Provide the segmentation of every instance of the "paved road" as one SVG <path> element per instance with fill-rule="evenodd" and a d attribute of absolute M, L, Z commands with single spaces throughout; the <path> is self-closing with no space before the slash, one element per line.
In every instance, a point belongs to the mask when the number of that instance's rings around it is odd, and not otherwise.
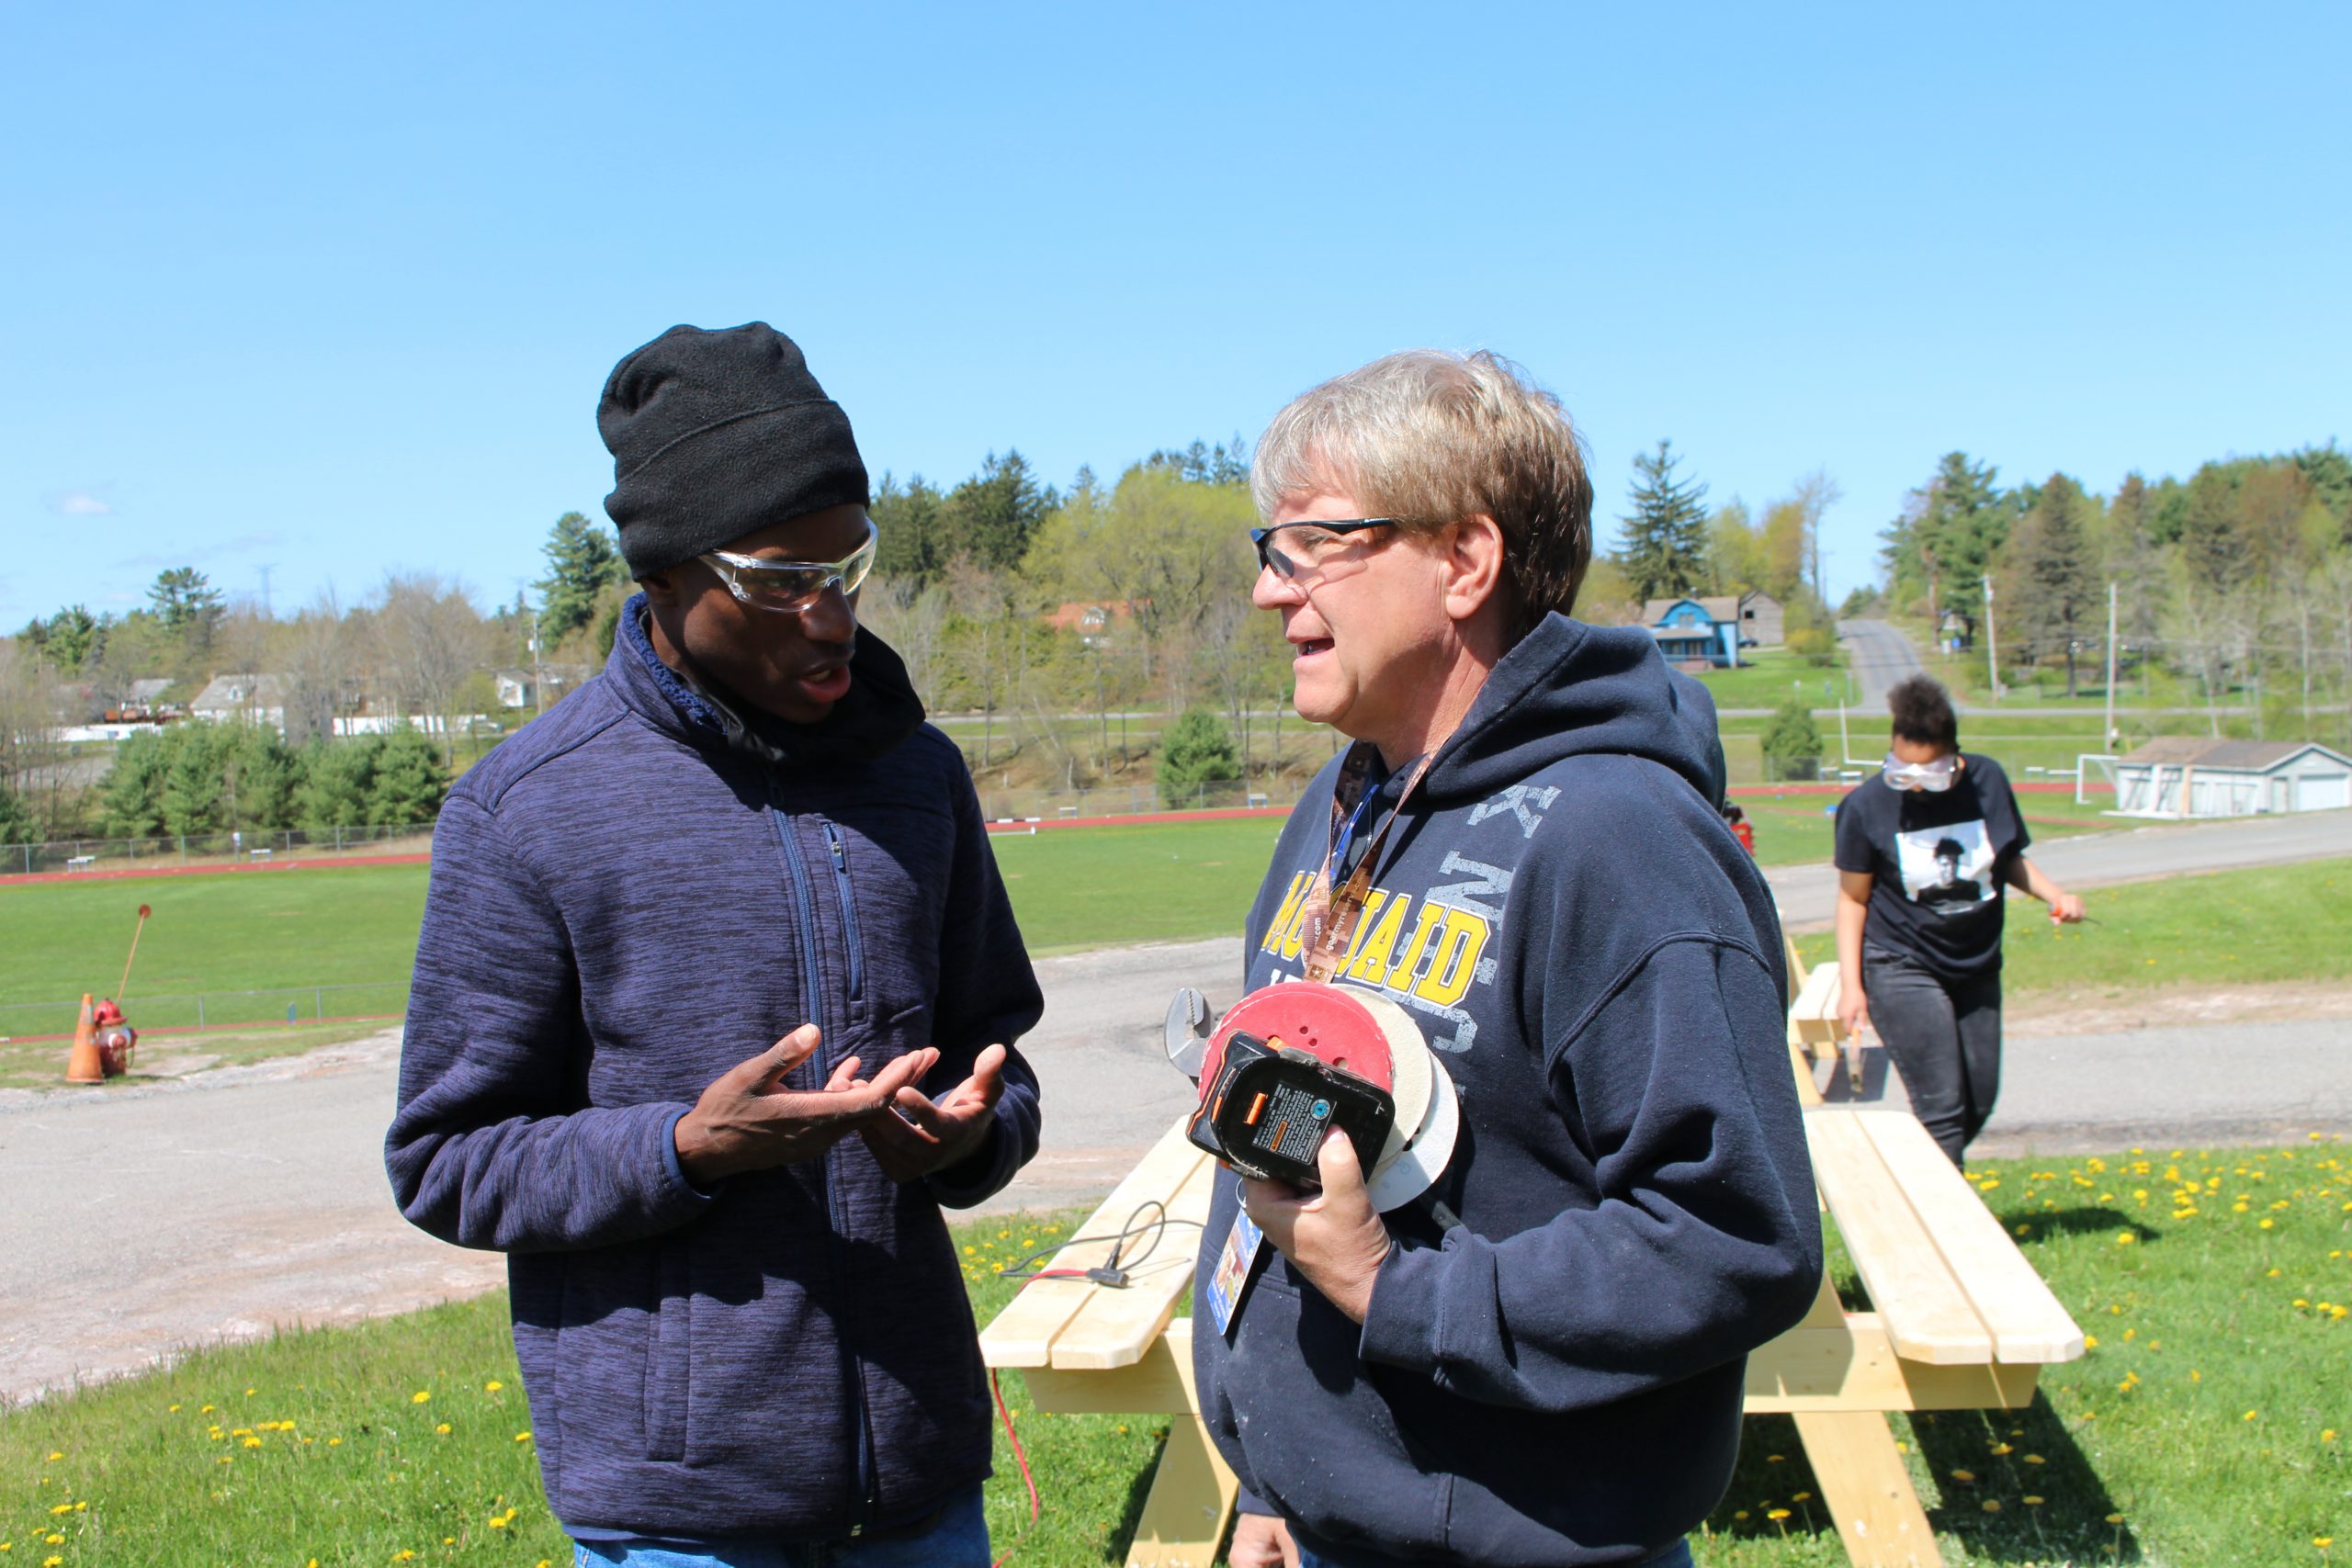
<path fill-rule="evenodd" d="M 390 1033 L 288 1061 L 213 1072 L 179 1083 L 46 1094 L 0 1093 L 0 1404 L 73 1379 L 137 1371 L 176 1346 L 256 1336 L 277 1323 L 340 1321 L 473 1293 L 503 1280 L 500 1259 L 444 1246 L 408 1227 L 392 1209 L 380 1164 L 380 1140 L 392 1099 L 397 1038 Z M 2007 1087 L 1985 1144 L 1988 1152 L 2281 1136 L 2352 1125 L 2352 987 L 2339 1020 L 2163 1029 L 2012 1042 Z M 1189 1102 L 1189 1088 L 1162 1061 L 1157 1036 L 1163 1003 L 1177 984 L 1200 984 L 1221 1008 L 1239 992 L 1240 942 L 1231 938 L 1061 957 L 1040 963 L 1048 1012 L 1024 1046 L 1046 1089 L 1048 1147 L 996 1207 L 1060 1207 L 1103 1192 Z M 2153 873 L 2352 853 L 2352 812 L 2297 818 L 2202 826 L 2052 842 L 2046 857 L 2061 878 L 2080 886 Z M 1829 873 L 1815 866 L 1773 873 L 1795 915 L 1817 894 L 1826 916 Z"/>
<path fill-rule="evenodd" d="M 1860 690 L 1855 707 L 1860 711 L 1883 712 L 1888 690 L 1902 681 L 1925 671 L 1918 651 L 1907 637 L 1885 621 L 1858 619 L 1840 621 L 1837 628 L 1847 646 L 1849 669 Z"/>

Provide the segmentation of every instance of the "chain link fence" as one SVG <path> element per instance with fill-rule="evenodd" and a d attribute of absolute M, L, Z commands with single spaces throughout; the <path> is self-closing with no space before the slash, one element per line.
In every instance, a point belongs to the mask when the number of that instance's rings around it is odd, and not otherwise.
<path fill-rule="evenodd" d="M 175 996 L 134 997 L 122 1005 L 130 1022 L 141 1032 L 202 1031 L 403 1017 L 411 983 L 404 978 L 384 982 L 198 993 Z M 0 1005 L 0 1040 L 71 1036 L 78 1021 L 80 998 L 62 1001 Z"/>

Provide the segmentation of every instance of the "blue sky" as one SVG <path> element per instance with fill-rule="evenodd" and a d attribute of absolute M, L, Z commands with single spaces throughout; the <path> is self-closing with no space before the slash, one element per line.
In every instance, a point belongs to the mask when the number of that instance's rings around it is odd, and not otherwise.
<path fill-rule="evenodd" d="M 1503 351 L 1559 392 L 1588 434 L 1605 512 L 1621 510 L 1633 453 L 1669 435 L 1716 499 L 1766 501 L 1816 467 L 1844 488 L 1826 528 L 1833 591 L 1871 576 L 1877 532 L 1943 452 L 1960 446 L 2017 479 L 2063 468 L 2104 491 L 2129 470 L 2185 473 L 2204 457 L 2352 438 L 2352 211 L 2342 199 L 2352 8 L 1469 6 L 16 6 L 0 12 L 0 628 L 71 602 L 126 609 L 163 566 L 195 563 L 233 594 L 257 594 L 265 564 L 281 614 L 331 584 L 349 602 L 397 568 L 459 576 L 486 602 L 513 597 L 558 513 L 597 510 L 611 479 L 593 407 L 613 361 L 671 324 L 767 319 L 795 335 L 854 423 L 870 468 L 953 480 L 1015 445 L 1056 482 L 1170 445 L 1255 432 L 1297 389 L 1383 352 L 1417 344 Z"/>

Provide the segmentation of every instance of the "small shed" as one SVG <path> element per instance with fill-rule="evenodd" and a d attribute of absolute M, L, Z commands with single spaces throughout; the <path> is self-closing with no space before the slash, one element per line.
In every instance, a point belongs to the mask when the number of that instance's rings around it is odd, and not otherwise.
<path fill-rule="evenodd" d="M 1760 590 L 1749 590 L 1740 595 L 1738 601 L 1739 639 L 1742 646 L 1776 648 L 1784 645 L 1784 608 L 1777 598 Z"/>
<path fill-rule="evenodd" d="M 2160 736 L 2115 761 L 2117 810 L 2123 815 L 2172 818 L 2222 818 L 2352 807 L 2352 759 L 2315 742 L 2229 740 Z"/>

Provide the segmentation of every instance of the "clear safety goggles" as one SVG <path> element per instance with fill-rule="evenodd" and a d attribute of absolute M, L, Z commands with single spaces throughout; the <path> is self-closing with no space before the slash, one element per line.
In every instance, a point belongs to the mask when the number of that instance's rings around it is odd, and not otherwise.
<path fill-rule="evenodd" d="M 1882 763 L 1883 773 L 1890 787 L 1905 790 L 1917 789 L 1932 793 L 1945 792 L 1952 787 L 1958 770 L 1956 754 L 1948 754 L 1925 763 L 1905 763 L 1890 751 Z"/>
<path fill-rule="evenodd" d="M 844 558 L 831 562 L 778 561 L 723 550 L 706 553 L 698 558 L 712 568 L 738 600 L 755 608 L 780 613 L 804 612 L 828 589 L 838 585 L 844 597 L 855 594 L 872 570 L 878 547 L 878 533 L 869 519 L 863 542 Z"/>

